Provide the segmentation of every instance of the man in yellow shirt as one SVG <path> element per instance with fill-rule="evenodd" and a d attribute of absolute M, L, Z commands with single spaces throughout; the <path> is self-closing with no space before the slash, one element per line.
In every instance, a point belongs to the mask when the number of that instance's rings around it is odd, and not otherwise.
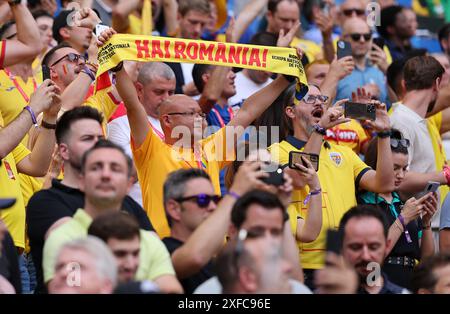
<path fill-rule="evenodd" d="M 325 235 L 328 228 L 337 229 L 341 218 L 346 211 L 356 205 L 355 192 L 359 189 L 377 192 L 386 191 L 386 187 L 394 186 L 393 177 L 392 158 L 389 141 L 389 133 L 385 132 L 390 128 L 388 116 L 384 105 L 377 103 L 377 119 L 371 124 L 380 138 L 378 145 L 378 158 L 377 171 L 373 170 L 360 160 L 350 148 L 322 141 L 326 130 L 338 124 L 349 121 L 342 118 L 343 110 L 338 107 L 333 107 L 324 112 L 324 103 L 320 101 L 321 91 L 315 86 L 310 86 L 309 93 L 304 97 L 316 96 L 316 102 L 297 101 L 293 106 L 291 102 L 286 103 L 285 113 L 291 124 L 293 132 L 284 141 L 274 144 L 269 148 L 273 159 L 281 164 L 289 163 L 289 151 L 301 151 L 319 154 L 319 167 L 318 174 L 322 189 L 322 205 L 323 221 L 321 231 L 317 239 L 310 243 L 298 243 L 303 267 L 305 271 L 305 283 L 312 288 L 313 270 L 323 268 L 326 239 Z M 308 215 L 307 208 L 304 202 L 309 192 L 296 171 L 289 171 L 294 180 L 294 191 L 291 205 L 288 210 L 294 234 L 298 217 L 303 218 Z"/>

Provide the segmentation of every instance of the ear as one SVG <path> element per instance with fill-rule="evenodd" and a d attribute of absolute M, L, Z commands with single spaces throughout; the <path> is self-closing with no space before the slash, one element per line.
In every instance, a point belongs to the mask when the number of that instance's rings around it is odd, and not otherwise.
<path fill-rule="evenodd" d="M 60 77 L 59 76 L 57 72 L 51 67 L 50 68 L 50 76 L 51 80 L 55 81 L 56 80 Z"/>
<path fill-rule="evenodd" d="M 174 200 L 171 200 L 171 199 L 167 201 L 164 206 L 165 206 L 166 213 L 171 217 L 173 221 L 175 221 L 179 222 L 181 219 L 181 209 L 179 203 Z"/>
<path fill-rule="evenodd" d="M 435 89 L 437 92 L 440 88 L 441 83 L 442 81 L 441 77 L 437 77 L 435 81 Z"/>
<path fill-rule="evenodd" d="M 250 268 L 246 266 L 242 266 L 239 270 L 239 275 L 238 273 L 239 278 L 239 282 L 246 292 L 255 293 L 258 289 L 258 280 L 257 276 Z"/>
<path fill-rule="evenodd" d="M 170 127 L 170 117 L 167 115 L 160 115 L 160 122 L 162 127 L 165 126 L 166 128 Z"/>
<path fill-rule="evenodd" d="M 142 101 L 143 95 L 143 91 L 144 87 L 142 83 L 138 82 L 137 83 L 136 81 L 135 86 L 138 96 L 139 99 L 142 103 L 141 99 Z"/>
<path fill-rule="evenodd" d="M 393 243 L 391 239 L 388 238 L 386 242 L 386 244 L 384 256 L 386 258 L 388 256 L 390 249 L 395 243 Z"/>
<path fill-rule="evenodd" d="M 287 106 L 285 109 L 285 113 L 289 118 L 294 119 L 295 117 L 294 107 L 292 106 Z"/>
<path fill-rule="evenodd" d="M 210 77 L 210 74 L 209 73 L 205 73 L 203 74 L 202 75 L 202 80 L 204 83 L 205 84 L 207 83 Z"/>
<path fill-rule="evenodd" d="M 85 174 L 82 173 L 78 174 L 78 183 L 79 189 L 83 192 L 85 192 L 84 175 Z"/>
<path fill-rule="evenodd" d="M 388 34 L 392 34 L 391 35 L 395 33 L 395 28 L 392 26 L 388 26 L 386 29 Z"/>
<path fill-rule="evenodd" d="M 177 20 L 179 23 L 182 18 L 181 14 L 178 12 L 177 15 Z"/>
<path fill-rule="evenodd" d="M 233 225 L 235 224 L 230 223 L 228 230 L 229 237 L 231 238 L 231 239 L 236 237 L 238 232 L 237 228 L 235 228 L 237 227 Z"/>
<path fill-rule="evenodd" d="M 272 20 L 273 16 L 272 12 L 271 11 L 267 11 L 266 16 L 266 17 L 268 21 Z"/>
<path fill-rule="evenodd" d="M 400 84 L 403 91 L 406 91 L 406 86 L 405 81 L 402 77 Z"/>
<path fill-rule="evenodd" d="M 66 41 L 69 37 L 70 39 L 70 32 L 68 28 L 66 27 L 64 27 L 59 30 L 59 33 L 63 40 Z"/>
<path fill-rule="evenodd" d="M 58 148 L 60 154 L 63 160 L 65 161 L 69 160 L 69 154 L 70 156 L 69 150 L 67 144 L 63 143 L 61 143 Z"/>

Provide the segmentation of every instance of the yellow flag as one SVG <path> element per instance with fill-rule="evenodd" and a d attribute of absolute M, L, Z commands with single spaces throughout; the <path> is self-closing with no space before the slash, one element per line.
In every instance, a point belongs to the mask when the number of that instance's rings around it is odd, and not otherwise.
<path fill-rule="evenodd" d="M 142 19 L 142 35 L 151 35 L 152 31 L 152 22 L 153 24 L 152 17 L 151 4 L 151 0 L 144 0 L 143 2 L 142 15 L 141 13 Z"/>

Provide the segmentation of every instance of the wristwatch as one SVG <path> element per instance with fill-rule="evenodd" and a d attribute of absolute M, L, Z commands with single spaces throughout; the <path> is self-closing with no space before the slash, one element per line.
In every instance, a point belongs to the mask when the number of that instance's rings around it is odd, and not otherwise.
<path fill-rule="evenodd" d="M 387 138 L 391 136 L 391 131 L 389 130 L 387 131 L 385 131 L 377 132 L 377 136 L 380 138 Z"/>
<path fill-rule="evenodd" d="M 44 121 L 43 119 L 41 122 L 41 127 L 45 128 L 46 129 L 56 129 L 56 124 L 52 124 Z"/>
<path fill-rule="evenodd" d="M 312 127 L 314 131 L 324 136 L 325 136 L 327 132 L 326 133 L 326 129 L 322 127 L 318 124 L 314 124 Z"/>

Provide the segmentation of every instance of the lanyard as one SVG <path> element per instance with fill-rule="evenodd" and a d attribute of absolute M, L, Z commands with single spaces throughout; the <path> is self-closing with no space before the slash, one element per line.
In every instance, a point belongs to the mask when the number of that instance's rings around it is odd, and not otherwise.
<path fill-rule="evenodd" d="M 202 157 L 203 154 L 201 150 L 200 149 L 200 154 L 194 147 L 194 153 L 196 162 L 199 169 L 205 169 L 206 171 L 207 167 L 206 164 L 203 162 Z M 181 156 L 180 157 L 183 161 L 185 163 L 191 168 L 195 168 Z"/>
<path fill-rule="evenodd" d="M 16 88 L 22 96 L 26 103 L 29 103 L 30 99 L 23 89 L 17 81 L 15 77 L 9 70 L 5 68 L 4 70 L 5 72 L 9 77 L 9 78 L 12 82 Z M 37 88 L 37 84 L 36 81 L 34 77 L 32 77 L 33 87 L 35 92 Z"/>
<path fill-rule="evenodd" d="M 214 108 L 211 109 L 211 110 L 216 116 L 219 122 L 221 127 L 224 127 L 225 125 L 225 124 L 221 116 L 218 111 Z M 228 106 L 228 110 L 227 108 L 230 118 L 230 122 L 232 118 L 233 120 L 234 115 L 233 111 L 231 107 L 232 106 Z"/>
<path fill-rule="evenodd" d="M 156 134 L 157 135 L 161 138 L 160 139 L 164 141 L 165 137 L 165 135 L 158 130 L 158 129 L 154 127 L 152 123 L 149 120 L 149 123 L 151 127 Z"/>

